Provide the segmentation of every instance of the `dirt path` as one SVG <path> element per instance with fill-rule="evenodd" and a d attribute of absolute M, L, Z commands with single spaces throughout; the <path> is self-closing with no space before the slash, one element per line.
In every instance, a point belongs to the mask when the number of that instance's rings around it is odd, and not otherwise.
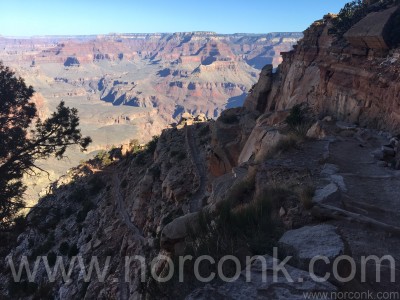
<path fill-rule="evenodd" d="M 384 140 L 364 147 L 360 147 L 360 141 L 349 138 L 342 141 L 335 142 L 331 146 L 330 162 L 339 167 L 339 175 L 343 176 L 347 191 L 342 194 L 342 208 L 391 225 L 400 227 L 400 176 L 399 172 L 391 169 L 378 166 L 370 154 L 374 150 L 384 143 Z"/>
<path fill-rule="evenodd" d="M 114 197 L 115 203 L 115 207 L 121 219 L 126 226 L 134 233 L 134 237 L 138 239 L 143 241 L 144 239 L 143 235 L 142 234 L 138 228 L 132 223 L 130 217 L 126 208 L 124 204 L 123 196 L 122 196 L 120 187 L 121 183 L 116 171 L 112 176 L 112 196 Z"/>
<path fill-rule="evenodd" d="M 195 170 L 196 171 L 196 175 L 199 180 L 199 185 L 197 189 L 190 199 L 190 212 L 195 212 L 200 210 L 202 206 L 202 202 L 206 189 L 206 182 L 207 176 L 205 167 L 204 162 L 200 156 L 199 151 L 197 147 L 192 126 L 185 126 L 185 134 L 186 144 L 188 149 L 189 155 Z"/>
<path fill-rule="evenodd" d="M 330 223 L 334 224 L 337 228 L 347 246 L 347 252 L 359 265 L 362 256 L 374 255 L 381 257 L 388 255 L 392 256 L 396 262 L 394 270 L 397 282 L 400 275 L 400 270 L 397 265 L 400 260 L 400 238 L 398 231 L 400 224 L 400 175 L 399 171 L 379 166 L 370 153 L 388 141 L 375 134 L 372 139 L 364 143 L 354 137 L 340 138 L 330 145 L 329 163 L 339 166 L 337 176 L 342 176 L 345 188 L 341 193 L 341 197 L 326 204 L 332 208 L 328 209 L 326 215 L 333 219 Z M 387 261 L 382 263 L 381 282 L 377 283 L 375 279 L 375 270 L 374 266 L 367 268 L 367 283 L 359 286 L 363 288 L 378 291 L 400 291 L 400 286 L 390 282 L 391 268 Z M 355 280 L 360 280 L 359 273 Z M 351 284 L 348 288 L 352 288 Z"/>

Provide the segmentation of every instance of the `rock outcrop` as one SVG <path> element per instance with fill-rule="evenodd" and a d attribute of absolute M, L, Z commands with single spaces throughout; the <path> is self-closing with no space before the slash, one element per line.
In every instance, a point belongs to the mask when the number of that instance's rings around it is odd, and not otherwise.
<path fill-rule="evenodd" d="M 327 282 L 319 283 L 311 279 L 308 273 L 292 267 L 288 267 L 288 275 L 294 282 L 289 284 L 286 277 L 281 273 L 277 274 L 277 280 L 273 280 L 273 272 L 274 258 L 270 256 L 265 256 L 265 267 L 260 260 L 256 260 L 250 267 L 249 272 L 243 271 L 240 275 L 239 279 L 232 283 L 226 283 L 221 286 L 215 286 L 209 285 L 195 291 L 185 298 L 186 300 L 215 299 L 272 299 L 283 300 L 288 299 L 299 300 L 304 299 L 304 293 L 318 292 L 330 294 L 336 291 L 336 287 Z M 280 263 L 276 258 L 275 265 Z M 250 278 L 250 284 L 246 279 Z M 267 280 L 263 279 L 265 275 Z M 315 299 L 323 299 L 323 297 Z"/>
<path fill-rule="evenodd" d="M 399 85 L 399 75 L 398 70 L 400 62 L 398 49 L 392 48 L 384 53 L 366 48 L 361 50 L 343 42 L 338 43 L 336 37 L 329 33 L 334 16 L 328 15 L 316 22 L 305 31 L 304 37 L 292 51 L 283 53 L 283 62 L 273 76 L 272 89 L 269 79 L 261 78 L 258 84 L 254 87 L 252 91 L 269 91 L 268 96 L 264 93 L 255 99 L 251 96 L 245 101 L 245 106 L 254 108 L 259 107 L 265 107 L 265 111 L 284 110 L 305 102 L 311 106 L 315 113 L 322 115 L 331 115 L 343 120 L 361 125 L 396 131 L 400 123 L 400 111 L 397 104 Z"/>

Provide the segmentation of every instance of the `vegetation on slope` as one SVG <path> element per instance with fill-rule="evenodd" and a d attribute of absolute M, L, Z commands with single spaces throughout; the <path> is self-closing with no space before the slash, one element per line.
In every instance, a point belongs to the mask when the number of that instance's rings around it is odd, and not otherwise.
<path fill-rule="evenodd" d="M 41 170 L 34 162 L 39 159 L 45 159 L 51 156 L 55 156 L 60 160 L 63 156 L 68 146 L 79 145 L 84 151 L 91 141 L 90 137 L 83 137 L 79 128 L 78 110 L 69 108 L 62 102 L 58 106 L 56 111 L 47 120 L 40 120 L 37 115 L 36 105 L 30 101 L 35 89 L 27 86 L 22 78 L 16 76 L 14 72 L 0 62 L 0 139 L 2 143 L 0 149 L 0 229 L 5 229 L 14 223 L 14 219 L 20 209 L 24 207 L 24 202 L 22 198 L 25 188 L 21 180 L 25 173 L 35 174 L 35 170 Z"/>

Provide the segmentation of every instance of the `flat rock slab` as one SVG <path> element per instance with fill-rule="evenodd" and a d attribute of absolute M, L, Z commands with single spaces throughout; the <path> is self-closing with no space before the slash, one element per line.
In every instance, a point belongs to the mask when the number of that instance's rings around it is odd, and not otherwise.
<path fill-rule="evenodd" d="M 304 293 L 316 292 L 326 292 L 329 297 L 330 293 L 336 291 L 336 287 L 328 282 L 315 282 L 307 272 L 298 269 L 287 265 L 284 266 L 293 282 L 289 282 L 282 272 L 278 272 L 277 280 L 273 279 L 274 258 L 267 255 L 262 257 L 266 260 L 266 268 L 262 266 L 261 261 L 257 260 L 251 265 L 250 272 L 249 282 L 246 282 L 246 271 L 242 271 L 239 278 L 235 281 L 223 284 L 218 286 L 209 284 L 196 290 L 187 296 L 185 300 L 205 299 L 209 300 L 230 299 L 235 299 L 239 300 L 248 299 L 271 299 L 284 300 L 288 299 L 295 300 L 304 300 Z M 264 281 L 262 277 L 263 272 L 268 275 Z M 313 299 L 330 299 L 330 298 L 316 298 Z M 278 259 L 275 264 L 279 264 Z"/>
<path fill-rule="evenodd" d="M 344 244 L 341 238 L 336 231 L 336 227 L 326 224 L 322 224 L 314 226 L 306 226 L 299 229 L 287 231 L 281 238 L 278 243 L 280 255 L 291 256 L 293 257 L 289 264 L 293 264 L 294 266 L 304 270 L 309 270 L 309 263 L 314 257 L 321 256 L 326 256 L 332 264 L 327 264 L 321 260 L 317 261 L 314 268 L 315 274 L 322 276 L 326 274 L 326 272 L 330 272 L 331 266 L 336 257 L 341 256 L 344 252 Z"/>
<path fill-rule="evenodd" d="M 184 239 L 188 235 L 188 231 L 193 229 L 197 226 L 197 222 L 199 214 L 198 212 L 194 212 L 196 213 L 191 213 L 180 217 L 174 220 L 170 223 L 165 226 L 162 232 L 161 241 L 175 241 Z"/>
<path fill-rule="evenodd" d="M 335 183 L 330 183 L 324 187 L 316 190 L 314 196 L 312 200 L 314 203 L 318 203 L 329 202 L 334 201 L 334 202 L 340 199 L 341 195 L 340 189 L 338 187 Z"/>

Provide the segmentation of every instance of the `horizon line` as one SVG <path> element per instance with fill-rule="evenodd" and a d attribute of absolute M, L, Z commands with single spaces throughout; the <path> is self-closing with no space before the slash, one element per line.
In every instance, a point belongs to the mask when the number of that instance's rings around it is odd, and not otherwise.
<path fill-rule="evenodd" d="M 0 34 L 0 38 L 13 39 L 17 38 L 26 39 L 32 38 L 65 37 L 98 37 L 107 36 L 130 35 L 162 35 L 185 34 L 195 34 L 220 35 L 228 36 L 239 35 L 252 35 L 256 36 L 260 35 L 281 34 L 303 34 L 303 31 L 277 31 L 261 33 L 247 32 L 225 33 L 221 33 L 213 31 L 201 31 L 195 30 L 197 31 L 188 31 L 166 32 L 132 32 L 120 33 L 116 32 L 104 33 L 80 34 L 53 34 L 25 35 L 27 36 L 21 35 L 4 35 Z"/>

